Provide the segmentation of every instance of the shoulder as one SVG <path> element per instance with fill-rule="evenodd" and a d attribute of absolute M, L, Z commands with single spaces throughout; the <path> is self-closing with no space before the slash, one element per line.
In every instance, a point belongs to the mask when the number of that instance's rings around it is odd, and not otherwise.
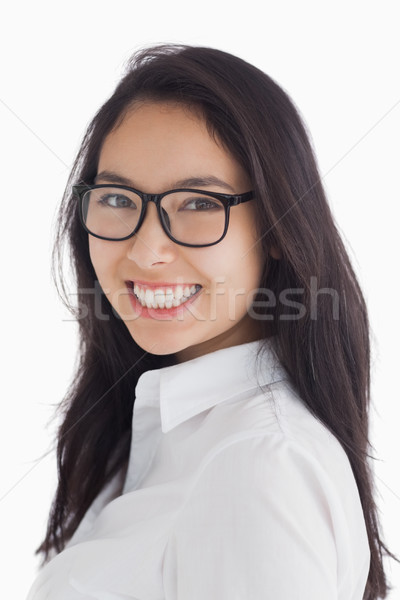
<path fill-rule="evenodd" d="M 233 402 L 218 407 L 219 416 L 227 418 L 225 435 L 206 455 L 174 520 L 167 552 L 167 564 L 177 571 L 178 567 L 196 577 L 201 564 L 202 581 L 211 581 L 213 577 L 232 587 L 232 594 L 241 587 L 250 591 L 241 597 L 264 597 L 265 590 L 274 591 L 276 597 L 339 598 L 358 597 L 359 587 L 364 585 L 368 573 L 370 554 L 364 519 L 358 491 L 346 453 L 333 435 L 305 407 L 288 384 L 279 381 L 267 391 L 237 403 Z M 218 561 L 218 577 L 214 568 Z"/>
<path fill-rule="evenodd" d="M 307 456 L 315 468 L 331 472 L 337 466 L 340 472 L 351 470 L 347 455 L 336 436 L 320 421 L 312 414 L 288 380 L 284 379 L 263 387 L 254 389 L 244 395 L 239 395 L 213 408 L 207 418 L 207 426 L 210 432 L 214 430 L 218 432 L 218 437 L 213 438 L 214 444 L 210 444 L 210 451 L 205 457 L 204 462 L 207 463 L 212 460 L 226 461 L 237 452 L 248 453 L 248 461 L 268 459 L 266 464 L 273 465 L 272 457 L 287 453 L 302 455 L 305 461 Z"/>
<path fill-rule="evenodd" d="M 245 399 L 237 399 L 216 407 L 213 417 L 220 425 L 223 432 L 217 444 L 211 444 L 210 449 L 205 455 L 187 496 L 187 505 L 198 504 L 201 511 L 211 511 L 211 519 L 216 518 L 216 505 L 222 510 L 246 511 L 250 519 L 254 518 L 256 524 L 261 518 L 266 524 L 274 514 L 274 528 L 279 523 L 291 522 L 304 527 L 304 533 L 312 539 L 314 529 L 319 522 L 319 534 L 324 531 L 327 538 L 341 539 L 344 544 L 349 536 L 367 546 L 365 524 L 357 486 L 348 457 L 340 443 L 327 427 L 313 416 L 287 381 L 279 381 Z"/>

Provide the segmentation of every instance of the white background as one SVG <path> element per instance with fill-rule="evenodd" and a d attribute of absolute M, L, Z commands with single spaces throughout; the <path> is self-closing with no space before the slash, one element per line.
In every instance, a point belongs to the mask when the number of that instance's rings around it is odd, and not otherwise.
<path fill-rule="evenodd" d="M 400 484 L 397 461 L 400 454 L 398 388 L 398 317 L 399 159 L 398 144 L 400 113 L 398 3 L 363 1 L 220 2 L 207 0 L 201 2 L 71 1 L 67 2 L 16 2 L 3 8 L 1 37 L 0 118 L 1 159 L 0 234 L 2 266 L 1 271 L 2 394 L 0 424 L 0 526 L 1 538 L 2 598 L 24 598 L 36 572 L 35 548 L 41 540 L 55 484 L 54 455 L 42 457 L 51 447 L 56 422 L 50 420 L 72 376 L 76 352 L 76 325 L 56 295 L 50 273 L 50 257 L 55 214 L 74 157 L 88 122 L 115 86 L 131 53 L 146 44 L 172 42 L 213 46 L 236 54 L 267 72 L 288 91 L 300 109 L 311 132 L 328 197 L 368 300 L 373 336 L 371 440 L 375 449 L 377 496 L 385 538 L 391 550 L 400 556 Z M 400 566 L 389 560 L 388 574 L 396 588 L 389 598 L 400 598 Z"/>

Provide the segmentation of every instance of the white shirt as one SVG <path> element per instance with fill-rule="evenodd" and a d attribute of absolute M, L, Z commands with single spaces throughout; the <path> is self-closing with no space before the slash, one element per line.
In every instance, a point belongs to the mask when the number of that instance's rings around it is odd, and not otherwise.
<path fill-rule="evenodd" d="M 255 359 L 260 342 L 252 342 L 211 353 L 184 363 L 143 373 L 137 384 L 133 420 L 131 453 L 123 494 L 114 498 L 119 481 L 114 480 L 93 503 L 66 549 L 44 566 L 31 590 L 27 600 L 362 600 L 369 568 L 370 555 L 364 519 L 357 488 L 347 456 L 336 438 L 310 413 L 289 383 L 287 375 L 276 359 L 270 343 L 257 374 Z"/>

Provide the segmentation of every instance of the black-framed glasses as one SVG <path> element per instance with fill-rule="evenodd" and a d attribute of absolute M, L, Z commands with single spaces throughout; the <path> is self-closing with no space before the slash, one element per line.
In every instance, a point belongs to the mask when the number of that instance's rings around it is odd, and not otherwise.
<path fill-rule="evenodd" d="M 143 222 L 148 202 L 155 202 L 160 222 L 167 236 L 176 243 L 184 246 L 195 247 L 211 246 L 221 241 L 227 233 L 230 208 L 250 200 L 255 196 L 252 191 L 237 195 L 224 194 L 194 189 L 175 189 L 159 194 L 147 194 L 133 188 L 118 184 L 110 185 L 102 184 L 98 185 L 75 185 L 72 190 L 79 198 L 79 212 L 82 225 L 88 233 L 98 238 L 111 241 L 120 241 L 128 239 L 137 233 Z"/>

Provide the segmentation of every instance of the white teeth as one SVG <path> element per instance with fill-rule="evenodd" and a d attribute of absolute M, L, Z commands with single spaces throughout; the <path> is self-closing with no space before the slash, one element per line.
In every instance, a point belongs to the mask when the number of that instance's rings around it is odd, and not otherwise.
<path fill-rule="evenodd" d="M 156 289 L 154 292 L 154 299 L 160 309 L 165 307 L 166 297 L 163 290 L 159 289 Z"/>
<path fill-rule="evenodd" d="M 175 289 L 169 288 L 164 289 L 160 288 L 153 289 L 140 287 L 138 284 L 134 283 L 133 290 L 141 305 L 150 308 L 169 308 L 178 306 L 183 303 L 194 294 L 197 292 L 200 286 L 195 285 L 182 287 L 182 285 L 178 285 Z"/>
<path fill-rule="evenodd" d="M 172 289 L 167 287 L 165 295 L 166 301 L 167 302 L 172 301 L 174 297 L 174 294 Z"/>
<path fill-rule="evenodd" d="M 145 296 L 144 300 L 146 304 L 150 306 L 153 304 L 154 300 L 154 294 L 152 290 L 148 288 L 145 292 Z"/>
<path fill-rule="evenodd" d="M 178 285 L 175 289 L 174 295 L 175 299 L 180 300 L 184 294 L 183 287 L 180 285 Z"/>

